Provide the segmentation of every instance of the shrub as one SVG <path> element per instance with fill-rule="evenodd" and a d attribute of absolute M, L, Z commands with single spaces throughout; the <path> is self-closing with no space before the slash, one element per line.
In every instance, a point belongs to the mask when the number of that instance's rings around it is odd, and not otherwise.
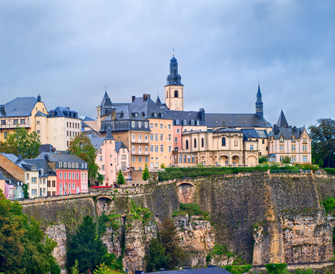
<path fill-rule="evenodd" d="M 326 213 L 329 214 L 334 213 L 335 205 L 335 199 L 333 198 L 327 198 L 326 200 L 321 203 L 324 205 Z"/>
<path fill-rule="evenodd" d="M 287 264 L 283 263 L 281 264 L 266 264 L 265 266 L 268 272 L 268 274 L 289 274 L 288 270 L 287 269 Z"/>
<path fill-rule="evenodd" d="M 259 159 L 259 163 L 266 163 L 267 161 L 267 157 L 265 156 L 260 156 Z"/>
<path fill-rule="evenodd" d="M 125 184 L 125 179 L 123 174 L 121 170 L 121 168 L 118 173 L 117 179 L 117 183 L 120 184 Z"/>
<path fill-rule="evenodd" d="M 145 165 L 145 169 L 143 170 L 142 177 L 143 181 L 145 181 L 149 179 L 151 175 L 150 174 L 146 163 Z"/>
<path fill-rule="evenodd" d="M 295 273 L 296 274 L 314 274 L 314 271 L 311 269 L 297 269 Z"/>
<path fill-rule="evenodd" d="M 249 272 L 249 271 L 252 267 L 252 265 L 229 265 L 224 267 L 225 269 L 233 274 L 240 274 L 244 273 Z"/>
<path fill-rule="evenodd" d="M 282 161 L 282 163 L 287 163 L 287 164 L 291 162 L 291 158 L 289 156 L 285 156 Z"/>

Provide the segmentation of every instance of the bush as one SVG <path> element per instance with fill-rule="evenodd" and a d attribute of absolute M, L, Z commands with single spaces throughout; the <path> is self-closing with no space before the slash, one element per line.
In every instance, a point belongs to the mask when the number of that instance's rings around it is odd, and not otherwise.
<path fill-rule="evenodd" d="M 180 210 L 174 212 L 172 216 L 175 217 L 185 215 L 187 214 L 192 215 L 196 215 L 201 216 L 205 219 L 208 219 L 208 213 L 201 210 L 200 206 L 198 204 L 192 203 L 181 203 L 180 206 Z"/>
<path fill-rule="evenodd" d="M 281 264 L 266 264 L 265 266 L 268 272 L 268 274 L 289 274 L 288 270 L 287 269 L 287 264 L 283 263 Z"/>
<path fill-rule="evenodd" d="M 291 158 L 289 156 L 285 156 L 282 161 L 282 163 L 287 163 L 287 164 L 291 162 Z"/>
<path fill-rule="evenodd" d="M 143 170 L 142 177 L 143 181 L 145 181 L 149 179 L 151 175 L 150 174 L 146 163 L 145 165 L 145 169 Z"/>
<path fill-rule="evenodd" d="M 121 185 L 121 184 L 125 184 L 126 182 L 123 174 L 121 170 L 121 168 L 118 173 L 117 179 L 117 183 Z"/>
<path fill-rule="evenodd" d="M 265 156 L 260 156 L 259 159 L 259 163 L 266 163 L 267 161 L 267 157 Z"/>
<path fill-rule="evenodd" d="M 311 269 L 297 269 L 295 273 L 296 274 L 314 274 L 314 271 Z"/>
<path fill-rule="evenodd" d="M 225 269 L 233 274 L 240 274 L 248 272 L 252 267 L 252 265 L 229 265 L 224 267 Z"/>
<path fill-rule="evenodd" d="M 335 199 L 333 198 L 327 198 L 326 200 L 321 203 L 324 205 L 326 213 L 329 214 L 334 213 L 335 205 Z"/>
<path fill-rule="evenodd" d="M 335 175 L 335 168 L 324 168 L 324 169 L 328 175 Z"/>

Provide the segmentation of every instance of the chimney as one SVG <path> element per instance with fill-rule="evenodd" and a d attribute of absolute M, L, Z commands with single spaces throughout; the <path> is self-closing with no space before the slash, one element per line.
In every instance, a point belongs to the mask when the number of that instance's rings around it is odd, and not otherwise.
<path fill-rule="evenodd" d="M 150 99 L 150 94 L 143 94 L 143 101 L 146 101 L 149 97 Z"/>
<path fill-rule="evenodd" d="M 4 115 L 6 114 L 5 109 L 5 105 L 0 105 L 0 112 L 3 116 Z"/>
<path fill-rule="evenodd" d="M 132 102 L 136 101 L 135 100 L 135 96 L 132 96 Z"/>
<path fill-rule="evenodd" d="M 41 95 L 39 93 L 37 97 L 37 102 L 41 102 Z"/>

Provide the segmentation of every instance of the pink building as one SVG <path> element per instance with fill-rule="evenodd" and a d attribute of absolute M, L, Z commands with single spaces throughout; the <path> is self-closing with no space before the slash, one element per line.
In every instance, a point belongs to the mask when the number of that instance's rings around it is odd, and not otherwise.
<path fill-rule="evenodd" d="M 65 153 L 48 153 L 44 152 L 39 155 L 36 159 L 41 158 L 45 158 L 51 168 L 56 171 L 56 195 L 66 195 L 84 193 L 88 193 L 88 170 L 87 163 L 83 160 L 77 156 Z"/>
<path fill-rule="evenodd" d="M 102 186 L 112 186 L 116 183 L 119 170 L 121 169 L 126 179 L 127 178 L 129 165 L 129 152 L 125 145 L 121 142 L 115 141 L 115 140 L 110 129 L 108 129 L 105 137 L 99 137 L 95 135 L 89 135 L 92 144 L 96 150 L 96 164 L 100 167 L 99 173 L 104 176 Z"/>

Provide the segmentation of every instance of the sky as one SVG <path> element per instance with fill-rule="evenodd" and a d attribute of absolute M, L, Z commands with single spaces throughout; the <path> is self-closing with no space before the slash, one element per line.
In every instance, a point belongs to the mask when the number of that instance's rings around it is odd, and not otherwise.
<path fill-rule="evenodd" d="M 262 90 L 265 118 L 272 124 L 276 123 L 282 108 L 290 125 L 309 127 L 320 118 L 335 118 L 335 0 L 188 0 L 163 1 L 153 0 L 48 0 L 0 0 L 0 103 L 4 104 L 17 97 L 34 96 L 40 94 L 48 110 L 61 106 L 69 107 L 81 114 L 96 118 L 96 110 L 106 89 L 113 102 L 131 102 L 131 95 L 139 96 L 149 92 L 154 100 L 158 95 L 164 100 L 164 87 L 169 70 L 169 64 L 173 51 L 178 61 L 180 74 L 184 85 L 184 110 L 198 110 L 203 107 L 207 113 L 254 113 L 258 81 Z"/>

